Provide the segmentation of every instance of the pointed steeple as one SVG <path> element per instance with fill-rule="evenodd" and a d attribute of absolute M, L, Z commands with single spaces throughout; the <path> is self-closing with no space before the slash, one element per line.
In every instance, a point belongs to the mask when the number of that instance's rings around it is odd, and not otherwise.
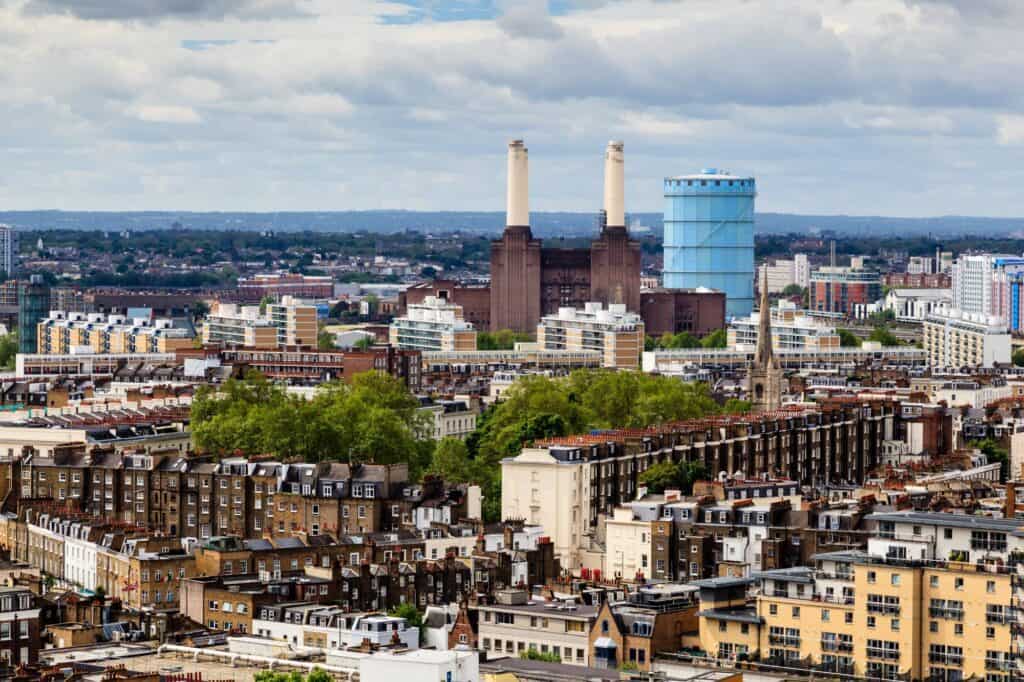
<path fill-rule="evenodd" d="M 759 329 L 753 367 L 760 369 L 779 368 L 778 359 L 774 356 L 771 329 L 771 314 L 768 296 L 767 272 L 765 269 L 761 284 L 759 318 Z"/>
<path fill-rule="evenodd" d="M 759 319 L 759 328 L 756 351 L 748 373 L 747 382 L 748 395 L 755 413 L 776 410 L 781 406 L 783 390 L 783 372 L 780 364 L 773 351 L 773 342 L 771 332 L 771 313 L 767 289 L 767 279 L 765 276 L 761 289 Z"/>

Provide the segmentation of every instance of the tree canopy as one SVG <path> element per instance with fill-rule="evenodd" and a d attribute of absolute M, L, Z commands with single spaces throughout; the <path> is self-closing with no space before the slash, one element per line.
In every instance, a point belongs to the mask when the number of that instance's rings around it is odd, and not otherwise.
<path fill-rule="evenodd" d="M 706 349 L 723 348 L 727 347 L 728 335 L 726 329 L 719 329 L 705 336 L 701 341 L 701 346 Z"/>
<path fill-rule="evenodd" d="M 417 411 L 418 403 L 399 380 L 377 371 L 356 375 L 350 384 L 338 382 L 328 384 L 311 399 L 288 395 L 284 389 L 254 371 L 242 379 L 231 379 L 219 388 L 203 387 L 198 390 L 192 405 L 192 434 L 196 448 L 224 456 L 239 451 L 248 454 L 268 454 L 284 458 L 294 457 L 310 462 L 334 459 L 348 459 L 381 463 L 408 462 L 414 467 L 420 462 L 424 448 L 420 443 L 427 431 L 427 416 Z"/>
<path fill-rule="evenodd" d="M 0 337 L 0 369 L 11 370 L 15 369 L 15 362 L 18 351 L 18 339 L 16 331 Z"/>
<path fill-rule="evenodd" d="M 479 418 L 477 428 L 466 441 L 465 447 L 443 441 L 438 445 L 432 469 L 442 474 L 446 471 L 463 472 L 468 481 L 481 484 L 484 489 L 485 520 L 495 520 L 500 512 L 500 460 L 517 454 L 524 445 L 538 440 L 598 429 L 645 426 L 721 412 L 722 408 L 712 399 L 705 384 L 684 382 L 676 378 L 634 372 L 599 370 L 577 370 L 567 377 L 555 378 L 536 376 L 523 377 L 504 394 L 502 402 L 487 409 Z M 731 406 L 742 412 L 743 405 L 738 402 Z"/>
<path fill-rule="evenodd" d="M 885 326 L 876 326 L 868 338 L 869 341 L 877 342 L 886 347 L 900 345 L 900 342 L 896 336 Z"/>
<path fill-rule="evenodd" d="M 707 470 L 701 462 L 674 462 L 666 461 L 654 464 L 639 475 L 640 484 L 647 486 L 650 492 L 661 493 L 668 489 L 678 489 L 684 494 L 691 494 L 694 482 L 707 478 Z"/>
<path fill-rule="evenodd" d="M 508 329 L 504 329 L 493 332 L 482 331 L 477 334 L 477 346 L 478 350 L 510 350 L 514 348 L 515 343 L 531 341 L 532 337 L 528 334 L 516 332 Z"/>
<path fill-rule="evenodd" d="M 840 339 L 840 345 L 843 347 L 861 347 L 861 339 L 854 333 L 846 329 L 838 329 L 837 334 Z"/>

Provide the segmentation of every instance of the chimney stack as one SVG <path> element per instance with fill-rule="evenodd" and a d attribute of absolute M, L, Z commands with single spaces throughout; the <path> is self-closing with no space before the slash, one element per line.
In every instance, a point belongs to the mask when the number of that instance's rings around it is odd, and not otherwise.
<path fill-rule="evenodd" d="M 522 140 L 512 140 L 508 146 L 507 217 L 506 225 L 510 227 L 515 226 L 529 226 L 528 179 L 528 151 Z"/>
<path fill-rule="evenodd" d="M 605 224 L 609 227 L 625 227 L 624 206 L 624 157 L 623 152 L 624 144 L 620 141 L 610 141 L 606 149 L 604 171 L 604 190 L 603 207 L 606 219 Z"/>

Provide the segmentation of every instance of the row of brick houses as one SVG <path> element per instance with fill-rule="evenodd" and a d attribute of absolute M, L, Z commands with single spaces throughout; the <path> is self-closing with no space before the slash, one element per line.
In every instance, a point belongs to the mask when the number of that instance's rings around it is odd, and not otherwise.
<path fill-rule="evenodd" d="M 556 553 L 565 568 L 580 568 L 603 519 L 610 517 L 615 508 L 636 498 L 640 485 L 640 474 L 661 461 L 701 463 L 712 476 L 742 474 L 751 477 L 766 475 L 784 476 L 800 485 L 826 485 L 834 483 L 861 483 L 881 462 L 883 442 L 899 432 L 902 418 L 899 401 L 887 399 L 857 400 L 834 399 L 814 407 L 792 407 L 773 412 L 694 419 L 642 429 L 626 429 L 553 439 L 524 449 L 518 456 L 502 460 L 502 518 L 523 518 L 529 523 L 543 523 L 555 543 Z"/>
<path fill-rule="evenodd" d="M 429 501 L 450 524 L 466 513 L 470 498 L 467 488 L 445 488 L 439 480 L 429 477 L 419 484 L 411 484 L 406 464 L 387 465 L 338 463 L 297 464 L 230 458 L 217 461 L 172 450 L 121 454 L 97 450 L 88 452 L 82 443 L 70 443 L 54 447 L 51 455 L 44 457 L 27 447 L 20 456 L 0 461 L 0 494 L 4 495 L 6 512 L 14 509 L 20 499 L 50 499 L 66 509 L 161 532 L 166 535 L 205 539 L 216 536 L 269 537 L 326 533 L 367 533 L 414 528 L 418 521 L 414 510 Z"/>

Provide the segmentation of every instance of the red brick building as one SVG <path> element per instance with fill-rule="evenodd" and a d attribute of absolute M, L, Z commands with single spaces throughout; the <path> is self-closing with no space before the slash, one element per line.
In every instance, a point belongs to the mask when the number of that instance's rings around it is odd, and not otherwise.
<path fill-rule="evenodd" d="M 666 333 L 687 332 L 699 337 L 725 327 L 726 294 L 720 291 L 708 291 L 693 289 L 658 289 L 643 291 L 640 295 L 640 313 L 644 322 L 646 334 L 656 337 Z"/>

